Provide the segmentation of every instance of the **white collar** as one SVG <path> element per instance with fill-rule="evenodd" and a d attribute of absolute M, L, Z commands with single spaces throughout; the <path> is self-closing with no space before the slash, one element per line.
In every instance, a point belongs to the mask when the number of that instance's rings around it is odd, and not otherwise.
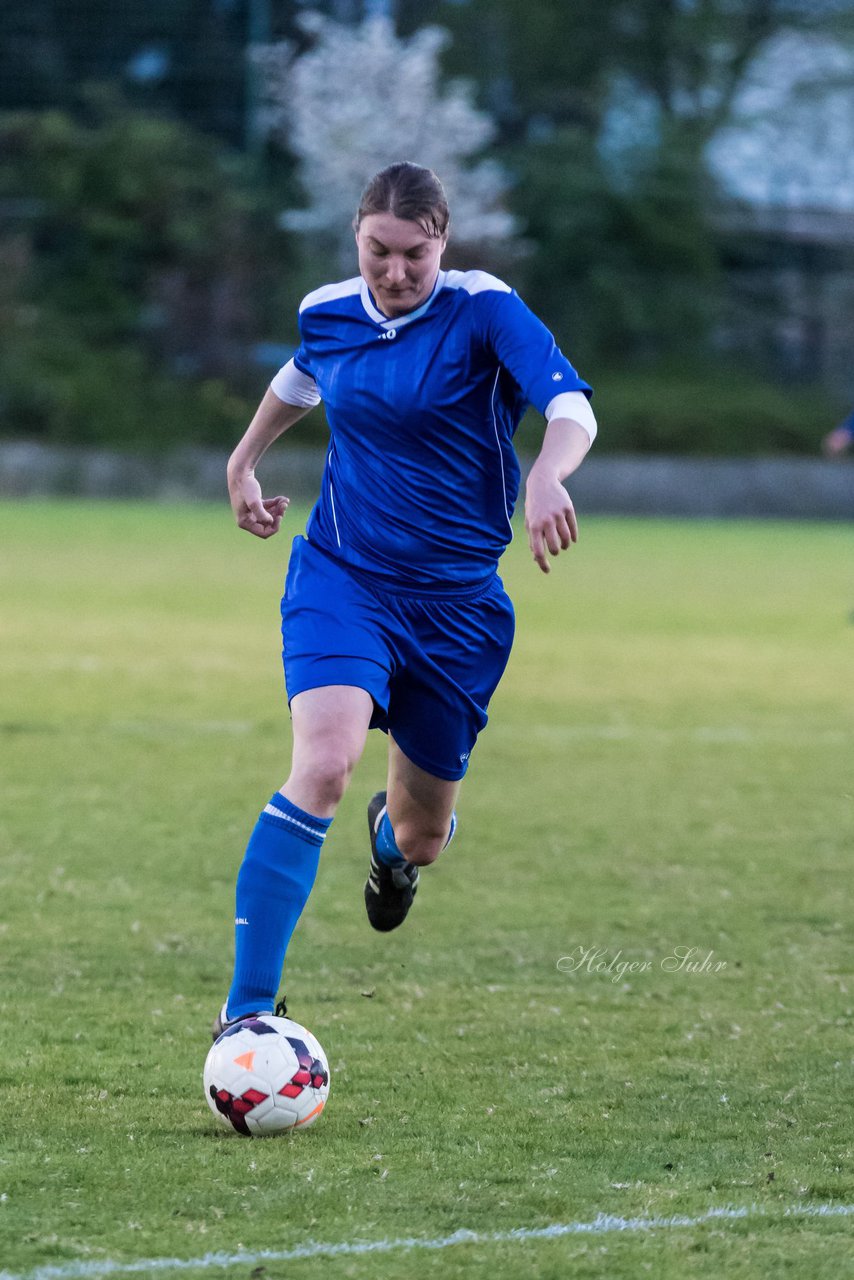
<path fill-rule="evenodd" d="M 438 293 L 445 283 L 446 273 L 440 269 L 437 275 L 436 282 L 430 295 L 419 307 L 410 312 L 398 317 L 389 318 L 379 311 L 375 304 L 366 281 L 362 277 L 360 289 L 360 295 L 363 306 L 369 317 L 385 329 L 398 329 L 421 317 L 429 309 Z"/>

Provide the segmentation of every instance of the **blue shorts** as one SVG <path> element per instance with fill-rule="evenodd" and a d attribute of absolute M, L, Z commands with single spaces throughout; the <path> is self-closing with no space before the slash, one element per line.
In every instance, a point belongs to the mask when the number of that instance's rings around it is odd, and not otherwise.
<path fill-rule="evenodd" d="M 282 603 L 283 659 L 288 700 L 307 690 L 334 684 L 364 688 L 376 704 L 371 726 L 390 733 L 408 758 L 424 771 L 448 781 L 463 778 L 478 734 L 487 723 L 487 705 L 506 667 L 513 639 L 515 623 L 513 607 L 497 574 L 462 597 L 433 597 L 388 591 L 301 538 L 294 538 Z"/>

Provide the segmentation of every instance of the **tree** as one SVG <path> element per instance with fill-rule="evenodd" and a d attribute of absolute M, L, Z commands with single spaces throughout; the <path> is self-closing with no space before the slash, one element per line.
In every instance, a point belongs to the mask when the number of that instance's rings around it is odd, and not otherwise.
<path fill-rule="evenodd" d="M 438 58 L 447 36 L 437 28 L 422 28 L 406 40 L 397 37 L 390 19 L 374 16 L 351 28 L 316 14 L 306 24 L 315 41 L 305 53 L 297 54 L 292 43 L 284 42 L 257 51 L 265 79 L 267 98 L 264 120 L 270 134 L 295 154 L 309 207 L 287 214 L 287 225 L 300 230 L 320 232 L 333 239 L 343 262 L 351 257 L 351 221 L 362 187 L 372 174 L 393 161 L 407 158 L 436 169 L 445 184 L 451 204 L 455 237 L 460 240 L 505 241 L 513 232 L 513 220 L 500 203 L 506 184 L 500 167 L 491 161 L 474 159 L 493 138 L 494 126 L 486 114 L 474 107 L 469 86 L 460 80 L 440 88 Z M 333 86 L 346 86 L 346 91 L 334 91 Z"/>
<path fill-rule="evenodd" d="M 11 265 L 0 300 L 0 409 L 16 428 L 55 438 L 114 439 L 136 444 L 178 437 L 183 442 L 199 431 L 233 437 L 248 408 L 234 394 L 244 380 L 250 344 L 263 333 L 263 297 L 271 291 L 283 248 L 272 254 L 272 220 L 249 190 L 239 160 L 187 126 L 126 109 L 103 92 L 90 98 L 85 124 L 59 112 L 20 113 L 0 118 L 0 206 L 8 212 L 0 252 Z"/>
<path fill-rule="evenodd" d="M 520 268 L 530 300 L 561 332 L 585 334 L 592 351 L 621 359 L 706 354 L 722 283 L 719 242 L 712 215 L 719 193 L 717 175 L 709 166 L 709 145 L 730 118 L 737 96 L 757 58 L 782 30 L 802 32 L 841 23 L 854 12 L 852 0 L 577 0 L 559 5 L 550 0 L 435 0 L 430 15 L 448 27 L 454 38 L 444 53 L 445 70 L 456 75 L 462 68 L 477 81 L 479 103 L 492 112 L 498 127 L 495 150 L 515 179 L 510 199 L 532 251 Z M 420 0 L 398 0 L 399 19 L 405 32 L 424 19 Z"/>
<path fill-rule="evenodd" d="M 441 62 L 448 76 L 466 75 L 477 84 L 479 104 L 489 111 L 498 125 L 498 143 L 505 144 L 528 140 L 551 127 L 581 127 L 591 134 L 598 130 L 603 100 L 603 81 L 612 53 L 618 4 L 611 0 L 437 0 L 426 6 L 421 0 L 397 0 L 398 29 L 408 36 L 424 22 L 427 8 L 431 20 L 447 30 L 450 37 Z"/>
<path fill-rule="evenodd" d="M 294 36 L 299 0 L 151 0 L 135 5 L 115 0 L 0 0 L 0 110 L 23 110 L 53 107 L 76 112 L 80 107 L 80 88 L 93 84 L 121 86 L 125 96 L 146 111 L 170 111 L 194 127 L 241 146 L 246 134 L 247 88 L 246 48 L 253 14 L 261 4 L 276 35 Z"/>
<path fill-rule="evenodd" d="M 737 199 L 769 208 L 784 206 L 850 212 L 854 207 L 854 46 L 825 36 L 786 32 L 772 39 L 758 56 L 749 80 L 735 99 L 727 125 L 714 134 L 707 152 L 711 163 L 725 189 Z"/>

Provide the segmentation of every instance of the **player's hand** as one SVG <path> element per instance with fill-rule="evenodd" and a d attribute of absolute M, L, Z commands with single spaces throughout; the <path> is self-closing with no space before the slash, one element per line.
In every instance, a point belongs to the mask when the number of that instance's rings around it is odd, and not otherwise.
<path fill-rule="evenodd" d="M 229 484 L 231 504 L 239 527 L 262 539 L 269 538 L 278 532 L 285 512 L 289 504 L 289 498 L 280 495 L 273 498 L 263 498 L 261 488 L 254 474 L 242 476 Z"/>
<path fill-rule="evenodd" d="M 578 524 L 572 501 L 560 480 L 554 474 L 541 472 L 535 464 L 530 471 L 526 487 L 525 523 L 529 544 L 534 560 L 544 573 L 550 572 L 549 555 L 556 556 L 578 540 Z"/>
<path fill-rule="evenodd" d="M 822 448 L 825 455 L 829 457 L 837 456 L 845 452 L 853 442 L 850 432 L 844 427 L 838 427 L 825 436 L 822 442 Z"/>

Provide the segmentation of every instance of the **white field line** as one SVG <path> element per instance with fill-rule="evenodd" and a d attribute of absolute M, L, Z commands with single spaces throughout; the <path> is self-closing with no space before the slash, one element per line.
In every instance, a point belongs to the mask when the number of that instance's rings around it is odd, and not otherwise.
<path fill-rule="evenodd" d="M 407 1251 L 416 1249 L 441 1250 L 467 1244 L 488 1245 L 558 1239 L 562 1237 L 644 1232 L 697 1227 L 712 1223 L 759 1219 L 777 1222 L 798 1217 L 827 1218 L 854 1216 L 854 1204 L 822 1204 L 813 1205 L 796 1204 L 783 1209 L 769 1211 L 762 1206 L 712 1208 L 697 1216 L 621 1217 L 599 1213 L 593 1220 L 550 1225 L 540 1228 L 521 1227 L 501 1232 L 483 1233 L 462 1229 L 450 1235 L 433 1239 L 409 1237 L 371 1241 L 332 1243 L 311 1242 L 285 1250 L 262 1250 L 233 1253 L 217 1252 L 190 1259 L 159 1257 L 125 1262 L 116 1260 L 82 1261 L 43 1265 L 24 1273 L 0 1272 L 0 1280 L 97 1280 L 101 1277 L 128 1274 L 161 1274 L 171 1272 L 194 1271 L 321 1258 L 351 1257 Z"/>

